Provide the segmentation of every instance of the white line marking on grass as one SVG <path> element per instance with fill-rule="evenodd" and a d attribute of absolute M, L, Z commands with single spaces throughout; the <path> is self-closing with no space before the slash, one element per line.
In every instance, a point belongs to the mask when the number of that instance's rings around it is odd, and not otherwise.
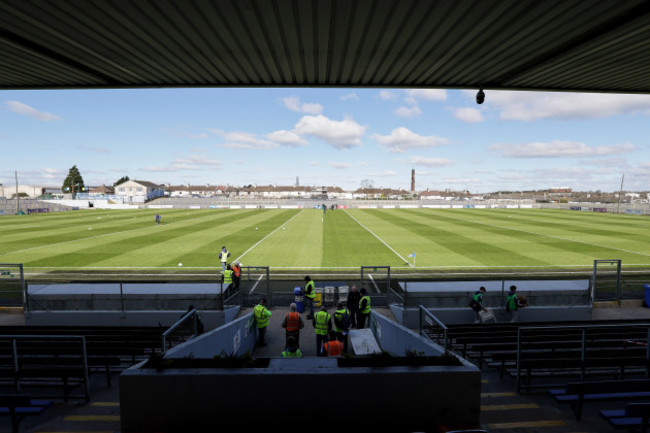
<path fill-rule="evenodd" d="M 302 212 L 302 208 L 301 210 L 270 233 L 264 237 L 252 246 L 236 259 L 235 261 L 239 261 L 241 259 L 248 253 L 266 239 L 277 231 L 283 227 L 296 217 Z"/>
<path fill-rule="evenodd" d="M 412 265 L 394 249 L 389 245 L 382 239 L 356 219 L 356 218 L 349 214 L 347 210 L 344 210 L 345 213 L 362 227 L 375 237 L 394 253 L 402 260 L 406 263 L 410 265 L 410 267 L 414 267 Z"/>
<path fill-rule="evenodd" d="M 376 290 L 377 294 L 378 293 L 380 292 L 379 288 L 374 279 L 372 276 L 372 274 L 368 274 L 369 277 Z"/>
<path fill-rule="evenodd" d="M 261 274 L 259 278 L 258 278 L 256 282 L 253 286 L 249 293 L 249 294 L 253 294 L 257 286 L 262 278 L 263 278 L 264 274 Z"/>
<path fill-rule="evenodd" d="M 469 220 L 450 217 L 452 219 L 465 222 L 484 225 L 485 226 L 509 230 L 546 237 L 583 244 L 596 247 L 614 250 L 627 253 L 640 255 L 650 257 L 650 254 L 643 253 L 635 251 L 618 248 L 611 246 L 604 245 L 583 241 L 557 236 L 551 235 L 525 230 L 485 223 Z"/>

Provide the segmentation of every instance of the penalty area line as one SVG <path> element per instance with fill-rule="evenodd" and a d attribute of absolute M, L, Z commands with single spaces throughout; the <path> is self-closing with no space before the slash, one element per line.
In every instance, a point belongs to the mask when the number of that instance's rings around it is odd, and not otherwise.
<path fill-rule="evenodd" d="M 358 224 L 381 242 L 395 254 L 401 259 L 404 263 L 409 264 L 410 268 L 414 266 L 407 260 L 403 257 L 394 249 L 387 243 L 377 235 L 364 225 L 360 222 L 353 216 L 349 214 L 347 210 L 343 211 Z"/>
<path fill-rule="evenodd" d="M 302 212 L 302 208 L 301 210 L 270 233 L 261 239 L 242 254 L 234 261 L 238 261 L 241 259 L 248 253 L 256 247 L 262 242 L 270 236 L 290 222 Z"/>

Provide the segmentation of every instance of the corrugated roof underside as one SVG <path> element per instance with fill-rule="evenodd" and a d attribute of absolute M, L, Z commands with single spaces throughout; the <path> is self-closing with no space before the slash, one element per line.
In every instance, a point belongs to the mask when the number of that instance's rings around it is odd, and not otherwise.
<path fill-rule="evenodd" d="M 0 3 L 0 88 L 223 86 L 306 86 L 492 88 L 650 92 L 650 7 L 645 0 L 602 1 L 598 0 L 355 0 L 203 0 L 185 1 L 159 0 L 56 0 L 6 0 Z"/>

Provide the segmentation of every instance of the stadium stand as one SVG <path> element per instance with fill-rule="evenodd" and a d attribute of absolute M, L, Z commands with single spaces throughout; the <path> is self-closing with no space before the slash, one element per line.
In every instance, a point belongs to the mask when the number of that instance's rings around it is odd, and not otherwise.
<path fill-rule="evenodd" d="M 11 417 L 12 433 L 18 433 L 20 422 L 27 416 L 31 416 L 40 415 L 46 408 L 53 403 L 49 400 L 33 400 L 29 395 L 23 394 L 0 394 L 0 415 Z"/>

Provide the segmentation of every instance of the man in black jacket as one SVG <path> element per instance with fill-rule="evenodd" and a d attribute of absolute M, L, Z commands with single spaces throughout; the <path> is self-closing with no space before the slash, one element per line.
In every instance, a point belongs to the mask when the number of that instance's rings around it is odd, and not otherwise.
<path fill-rule="evenodd" d="M 357 317 L 361 296 L 354 284 L 350 289 L 347 299 L 347 303 L 346 305 L 350 313 L 351 324 L 350 328 L 357 328 Z"/>

